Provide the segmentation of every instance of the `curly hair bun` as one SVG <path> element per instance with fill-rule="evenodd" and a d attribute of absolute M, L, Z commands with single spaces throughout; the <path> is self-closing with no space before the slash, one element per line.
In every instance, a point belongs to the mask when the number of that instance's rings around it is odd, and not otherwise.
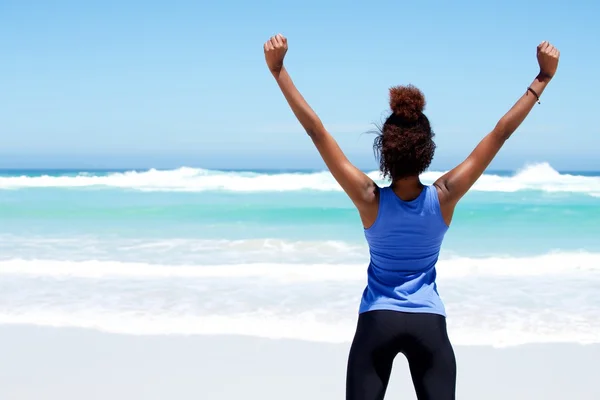
<path fill-rule="evenodd" d="M 419 89 L 412 85 L 405 86 L 395 86 L 390 89 L 390 106 L 393 113 L 398 117 L 409 122 L 416 122 L 419 118 L 425 107 L 426 102 L 423 94 Z"/>

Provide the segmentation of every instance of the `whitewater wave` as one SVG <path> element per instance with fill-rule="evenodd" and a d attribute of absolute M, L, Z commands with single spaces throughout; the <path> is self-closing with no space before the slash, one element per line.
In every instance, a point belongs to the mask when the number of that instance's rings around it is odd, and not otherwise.
<path fill-rule="evenodd" d="M 301 264 L 312 263 L 316 264 L 343 263 L 364 263 L 368 261 L 368 250 L 365 243 L 354 243 L 335 240 L 318 241 L 314 240 L 288 240 L 273 238 L 242 239 L 238 240 L 189 238 L 138 238 L 78 236 L 73 237 L 29 236 L 20 236 L 0 233 L 0 261 L 21 258 L 48 260 L 58 259 L 76 261 L 88 261 L 91 257 L 98 261 L 117 260 L 134 265 L 156 264 L 183 265 L 230 264 L 276 263 L 282 260 L 289 264 Z"/>
<path fill-rule="evenodd" d="M 365 281 L 367 264 L 325 263 L 304 264 L 258 263 L 215 265 L 166 265 L 116 261 L 70 261 L 46 259 L 35 260 L 17 259 L 0 261 L 0 276 L 21 275 L 37 277 L 64 278 L 113 279 L 118 278 L 139 279 L 188 278 L 251 278 L 272 279 L 289 282 Z M 600 273 L 600 253 L 583 252 L 558 252 L 526 257 L 453 257 L 442 259 L 438 262 L 437 271 L 440 279 L 455 279 L 467 277 L 490 277 L 494 276 L 523 277 Z"/>
<path fill-rule="evenodd" d="M 0 177 L 0 189 L 49 188 L 91 188 L 96 187 L 130 189 L 144 191 L 168 191 L 191 192 L 216 191 L 247 192 L 278 192 L 311 190 L 316 191 L 342 191 L 329 172 L 299 173 L 276 173 L 230 172 L 183 167 L 172 170 L 164 170 L 132 171 L 99 175 L 83 172 L 75 176 L 8 176 Z M 600 177 L 562 174 L 555 170 L 547 162 L 526 166 L 512 176 L 502 176 L 490 174 L 483 175 L 472 189 L 477 191 L 510 192 L 525 190 L 535 190 L 549 192 L 563 192 L 582 193 L 594 196 L 600 196 Z M 446 171 L 431 171 L 423 174 L 422 178 L 425 183 L 432 183 Z M 387 184 L 378 171 L 368 172 L 369 176 L 380 184 Z"/>
<path fill-rule="evenodd" d="M 12 260 L 0 261 L 0 324 L 82 328 L 129 335 L 245 335 L 269 338 L 283 338 L 322 342 L 346 343 L 351 340 L 356 325 L 357 309 L 366 281 L 366 265 L 348 264 L 297 264 L 165 265 L 109 261 Z M 600 253 L 565 253 L 561 252 L 529 257 L 448 258 L 440 261 L 438 268 L 439 287 L 449 315 L 449 333 L 454 344 L 504 346 L 545 342 L 600 343 L 600 298 L 597 289 L 600 279 Z"/>

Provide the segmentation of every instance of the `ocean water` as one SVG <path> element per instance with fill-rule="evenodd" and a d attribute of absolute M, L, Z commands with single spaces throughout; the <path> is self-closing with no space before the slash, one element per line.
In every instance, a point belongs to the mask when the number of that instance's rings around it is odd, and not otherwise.
<path fill-rule="evenodd" d="M 354 331 L 360 297 L 365 286 L 368 253 L 357 212 L 328 172 L 276 171 L 222 171 L 184 168 L 171 170 L 109 171 L 0 171 L 0 323 L 87 328 L 134 335 L 238 334 L 332 342 L 350 342 Z M 454 344 L 506 346 L 540 342 L 600 343 L 600 173 L 559 173 L 547 164 L 536 164 L 511 172 L 486 173 L 459 205 L 444 244 L 438 266 L 438 288 L 447 308 L 449 332 Z M 443 171 L 423 173 L 423 183 L 432 183 Z M 377 171 L 368 174 L 384 185 Z"/>

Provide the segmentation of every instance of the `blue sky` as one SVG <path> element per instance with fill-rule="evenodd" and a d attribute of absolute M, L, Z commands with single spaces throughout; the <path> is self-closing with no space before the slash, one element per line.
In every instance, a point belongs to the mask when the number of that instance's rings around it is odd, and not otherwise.
<path fill-rule="evenodd" d="M 110 1 L 0 1 L 0 166 L 168 167 L 184 165 L 218 168 L 318 168 L 323 165 L 293 116 L 265 66 L 261 45 L 270 35 L 280 32 L 289 38 L 287 66 L 296 84 L 350 157 L 362 169 L 375 166 L 371 148 L 372 136 L 365 133 L 386 116 L 388 87 L 412 82 L 424 91 L 428 103 L 426 111 L 437 133 L 438 150 L 432 168 L 447 168 L 462 160 L 522 93 L 537 74 L 535 47 L 542 40 L 551 40 L 562 52 L 558 74 L 529 118 L 515 134 L 491 167 L 496 169 L 517 168 L 526 163 L 548 161 L 557 169 L 600 169 L 597 153 L 600 146 L 600 130 L 593 115 L 598 105 L 600 52 L 599 2 L 590 1 L 386 1 L 358 2 L 338 1 Z"/>

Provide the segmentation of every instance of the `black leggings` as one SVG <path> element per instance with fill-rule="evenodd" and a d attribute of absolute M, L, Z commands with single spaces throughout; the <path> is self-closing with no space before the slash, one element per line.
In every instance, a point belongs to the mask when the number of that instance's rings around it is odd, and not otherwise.
<path fill-rule="evenodd" d="M 407 359 L 418 400 L 454 400 L 456 384 L 456 364 L 454 352 L 447 334 L 445 316 L 427 313 L 411 313 L 383 310 L 365 312 L 359 315 L 357 329 L 351 348 L 348 361 L 346 387 L 346 400 L 380 400 L 384 398 L 391 372 L 394 358 L 399 353 L 403 353 Z"/>

